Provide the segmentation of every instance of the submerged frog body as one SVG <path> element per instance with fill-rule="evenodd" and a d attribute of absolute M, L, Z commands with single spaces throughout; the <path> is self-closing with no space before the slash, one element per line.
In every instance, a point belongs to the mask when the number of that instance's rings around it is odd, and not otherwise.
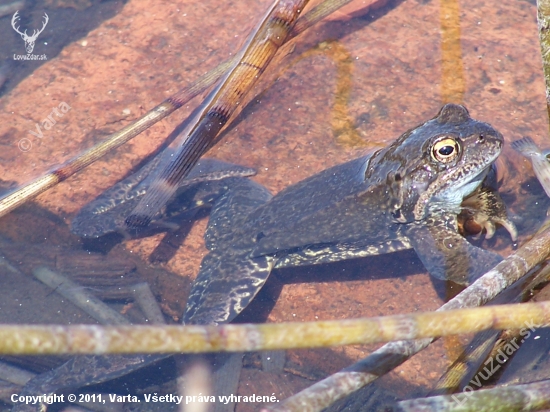
<path fill-rule="evenodd" d="M 437 278 L 465 284 L 481 275 L 501 260 L 499 255 L 473 246 L 457 232 L 457 219 L 463 200 L 479 189 L 491 166 L 501 152 L 503 141 L 501 134 L 489 125 L 472 119 L 465 107 L 449 104 L 444 106 L 436 117 L 404 134 L 391 145 L 374 153 L 331 168 L 287 188 L 274 197 L 263 187 L 247 179 L 236 180 L 228 191 L 218 199 L 212 211 L 205 239 L 210 252 L 203 260 L 200 271 L 191 291 L 183 321 L 198 324 L 223 323 L 231 320 L 245 308 L 263 285 L 273 269 L 330 262 L 414 248 L 431 275 Z"/>

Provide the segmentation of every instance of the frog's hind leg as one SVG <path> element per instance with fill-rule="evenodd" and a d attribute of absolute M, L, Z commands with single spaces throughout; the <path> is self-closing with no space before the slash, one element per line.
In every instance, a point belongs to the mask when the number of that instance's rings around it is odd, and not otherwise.
<path fill-rule="evenodd" d="M 241 223 L 251 212 L 271 199 L 272 195 L 262 186 L 250 180 L 233 178 L 226 179 L 227 191 L 213 203 L 208 226 L 205 236 L 206 244 L 210 252 L 202 261 L 199 273 L 192 287 L 182 321 L 185 324 L 217 324 L 230 322 L 249 304 L 265 283 L 274 265 L 274 258 L 269 256 L 250 257 L 250 248 L 240 229 Z M 242 354 L 234 353 L 227 359 L 219 359 L 228 356 L 223 354 L 216 354 L 215 364 L 224 364 L 221 368 L 217 366 L 213 367 L 212 384 L 213 393 L 218 396 L 235 392 L 238 386 L 242 365 Z M 233 410 L 234 404 L 216 404 L 216 411 L 223 411 Z"/>
<path fill-rule="evenodd" d="M 248 305 L 265 283 L 274 265 L 275 258 L 271 256 L 250 257 L 250 252 L 254 239 L 246 239 L 244 234 L 239 230 L 242 221 L 254 210 L 271 199 L 272 195 L 262 186 L 248 179 L 236 179 L 228 185 L 228 191 L 216 201 L 212 208 L 208 228 L 205 235 L 206 244 L 210 252 L 202 261 L 199 273 L 192 287 L 183 319 L 184 324 L 217 324 L 230 322 Z"/>

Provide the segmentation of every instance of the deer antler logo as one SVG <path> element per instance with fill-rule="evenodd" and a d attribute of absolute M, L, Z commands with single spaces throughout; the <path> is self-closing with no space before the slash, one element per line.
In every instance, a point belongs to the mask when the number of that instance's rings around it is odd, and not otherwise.
<path fill-rule="evenodd" d="M 44 20 L 42 28 L 39 30 L 33 30 L 33 34 L 31 36 L 27 35 L 27 29 L 23 32 L 19 31 L 19 26 L 15 27 L 20 17 L 17 10 L 13 16 L 11 23 L 14 30 L 19 34 L 20 34 L 25 43 L 25 47 L 28 55 L 32 53 L 35 45 L 35 42 L 38 36 L 45 28 L 49 20 L 48 14 L 44 13 Z"/>

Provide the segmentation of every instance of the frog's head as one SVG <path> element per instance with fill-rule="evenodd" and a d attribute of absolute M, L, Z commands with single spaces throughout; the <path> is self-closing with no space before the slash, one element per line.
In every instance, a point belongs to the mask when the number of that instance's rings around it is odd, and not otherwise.
<path fill-rule="evenodd" d="M 480 185 L 493 163 L 500 154 L 503 143 L 503 136 L 488 124 L 472 119 L 465 107 L 453 104 L 446 104 L 440 111 L 436 117 L 407 132 L 389 147 L 377 153 L 374 157 L 379 158 L 374 163 L 387 165 L 386 184 L 394 194 L 393 214 L 398 222 L 407 222 L 424 219 L 428 215 L 437 211 L 459 213 L 462 200 L 476 189 Z"/>

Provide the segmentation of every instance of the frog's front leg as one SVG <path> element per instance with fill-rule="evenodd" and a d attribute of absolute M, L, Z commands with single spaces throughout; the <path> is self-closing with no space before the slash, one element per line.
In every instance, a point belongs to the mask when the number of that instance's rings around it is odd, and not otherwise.
<path fill-rule="evenodd" d="M 509 233 L 514 242 L 517 238 L 517 230 L 514 223 L 508 217 L 506 206 L 496 189 L 489 186 L 482 186 L 462 202 L 462 211 L 458 217 L 459 225 L 467 234 L 478 234 L 485 228 L 486 234 L 486 238 L 490 238 L 494 235 L 496 224 L 503 226 Z"/>
<path fill-rule="evenodd" d="M 502 260 L 501 256 L 493 252 L 479 248 L 471 244 L 459 234 L 456 215 L 437 215 L 429 217 L 423 224 L 412 224 L 407 234 L 413 247 L 426 268 L 431 275 L 442 280 L 449 280 L 459 284 L 467 285 L 474 281 L 496 265 Z"/>
<path fill-rule="evenodd" d="M 183 324 L 217 324 L 230 322 L 248 305 L 265 283 L 275 263 L 275 256 L 261 256 L 253 257 L 251 252 L 256 239 L 249 238 L 248 234 L 239 230 L 242 221 L 254 210 L 271 199 L 272 195 L 262 186 L 250 180 L 244 179 L 232 179 L 225 194 L 213 205 L 205 238 L 209 253 L 202 261 L 199 273 L 191 289 L 183 319 Z"/>

